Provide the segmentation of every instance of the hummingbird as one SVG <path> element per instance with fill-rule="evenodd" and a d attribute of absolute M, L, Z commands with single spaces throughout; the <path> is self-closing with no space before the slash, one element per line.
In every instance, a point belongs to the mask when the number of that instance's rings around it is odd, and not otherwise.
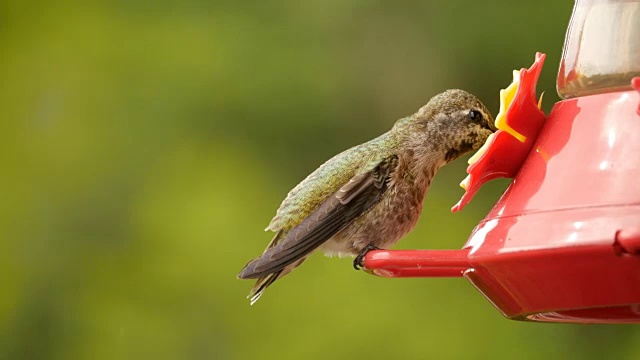
<path fill-rule="evenodd" d="M 434 176 L 439 168 L 464 154 L 479 148 L 496 129 L 492 116 L 480 100 L 464 90 L 451 89 L 434 96 L 414 114 L 397 120 L 389 131 L 369 141 L 346 150 L 327 161 L 289 192 L 265 231 L 274 231 L 275 235 L 261 256 L 248 262 L 238 275 L 238 279 L 258 279 L 248 296 L 253 305 L 268 287 L 305 261 L 308 256 L 320 248 L 328 256 L 354 256 L 353 265 L 356 270 L 362 267 L 365 254 L 371 250 L 388 248 L 397 242 L 414 228 L 421 214 L 424 198 Z"/>

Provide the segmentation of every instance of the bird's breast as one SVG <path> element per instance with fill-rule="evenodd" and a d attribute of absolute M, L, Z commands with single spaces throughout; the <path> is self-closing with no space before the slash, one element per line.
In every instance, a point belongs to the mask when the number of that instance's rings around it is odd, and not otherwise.
<path fill-rule="evenodd" d="M 381 201 L 365 214 L 356 220 L 323 245 L 322 249 L 327 255 L 334 256 L 357 255 L 369 243 L 381 248 L 389 248 L 414 228 L 420 216 L 424 197 L 426 190 L 416 189 L 406 183 L 394 182 L 382 197 Z"/>

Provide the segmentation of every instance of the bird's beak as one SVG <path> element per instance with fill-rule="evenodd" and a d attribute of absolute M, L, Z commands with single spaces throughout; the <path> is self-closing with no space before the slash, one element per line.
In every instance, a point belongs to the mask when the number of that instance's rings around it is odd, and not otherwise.
<path fill-rule="evenodd" d="M 488 129 L 495 133 L 498 129 L 493 118 L 490 114 L 488 117 L 487 124 Z"/>

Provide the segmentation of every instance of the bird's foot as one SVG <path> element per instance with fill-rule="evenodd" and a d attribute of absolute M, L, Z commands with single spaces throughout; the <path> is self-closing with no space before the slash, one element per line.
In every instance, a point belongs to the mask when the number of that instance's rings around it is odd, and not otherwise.
<path fill-rule="evenodd" d="M 353 266 L 355 270 L 359 270 L 364 267 L 364 263 L 363 265 L 364 258 L 367 253 L 372 250 L 381 250 L 381 249 L 371 244 L 368 244 L 356 257 L 353 262 Z"/>

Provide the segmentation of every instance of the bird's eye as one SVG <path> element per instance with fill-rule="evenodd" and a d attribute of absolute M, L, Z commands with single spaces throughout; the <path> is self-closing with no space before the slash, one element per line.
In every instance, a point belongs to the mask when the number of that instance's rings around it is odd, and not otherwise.
<path fill-rule="evenodd" d="M 470 110 L 467 115 L 468 116 L 470 120 L 477 122 L 481 120 L 482 118 L 482 113 L 476 110 Z"/>

